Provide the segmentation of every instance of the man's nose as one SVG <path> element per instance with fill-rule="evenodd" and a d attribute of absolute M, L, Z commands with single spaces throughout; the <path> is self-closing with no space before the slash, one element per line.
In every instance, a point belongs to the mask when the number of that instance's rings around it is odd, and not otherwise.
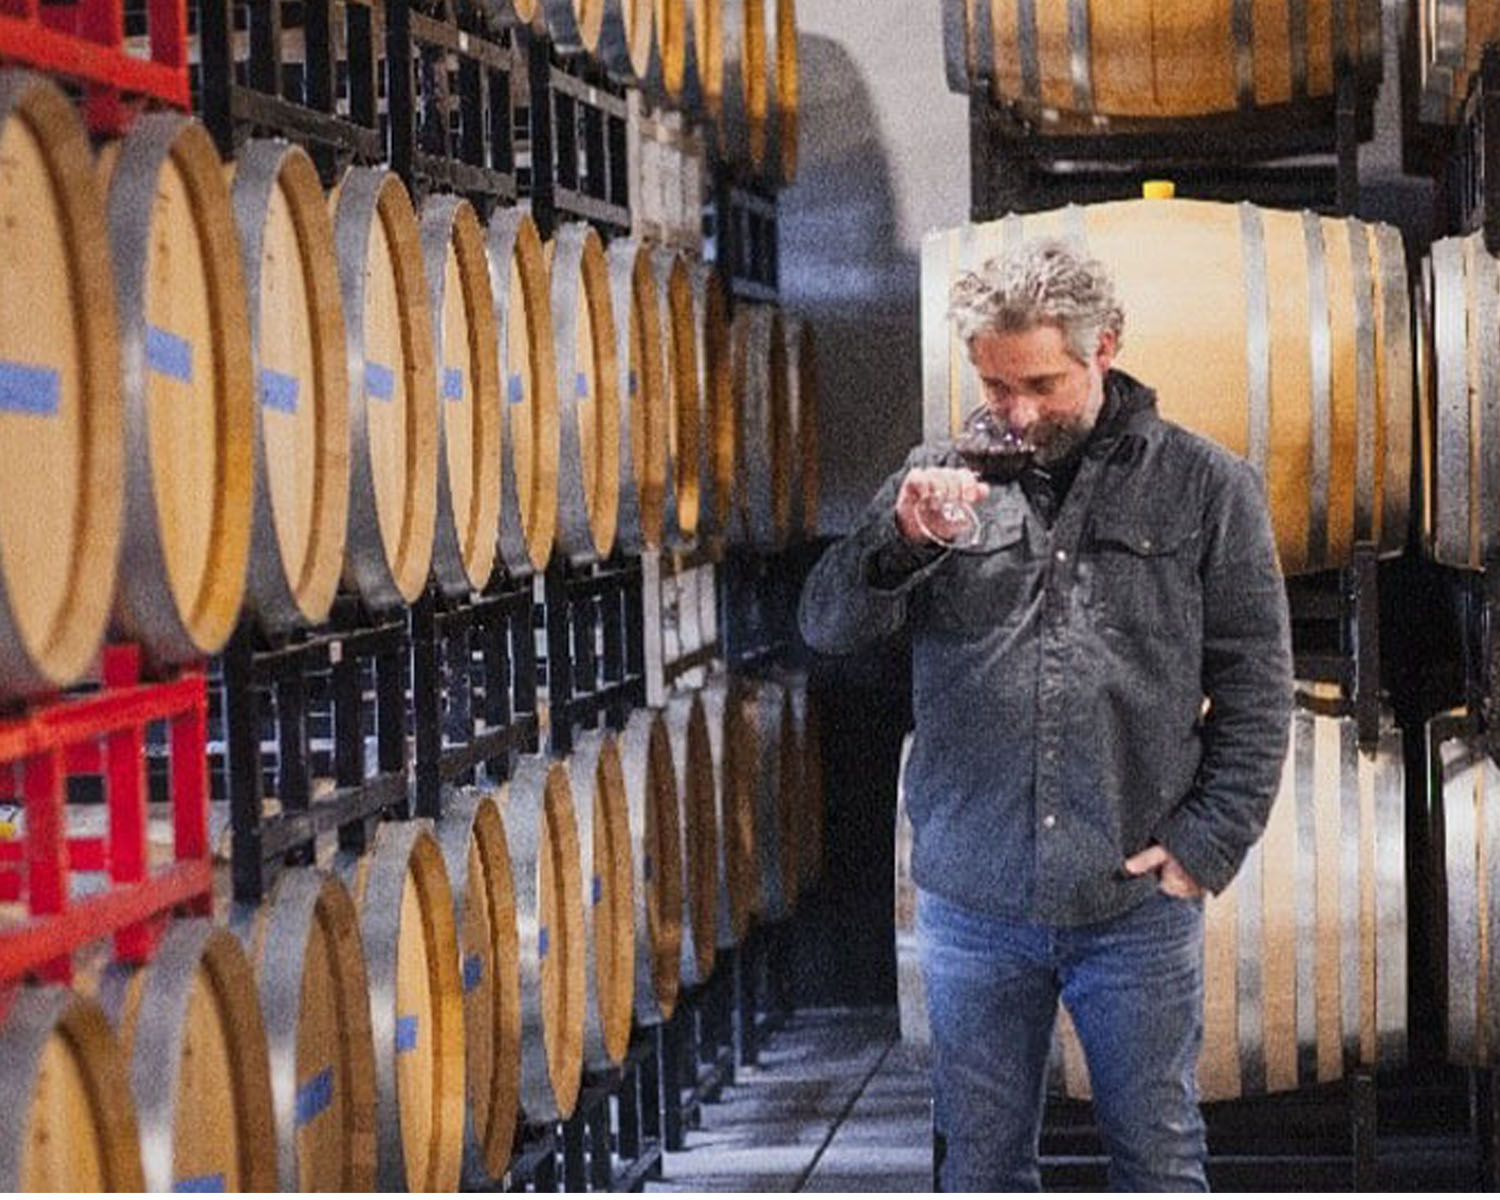
<path fill-rule="evenodd" d="M 1031 398 L 1020 395 L 1014 395 L 1004 399 L 993 405 L 994 411 L 1009 429 L 1022 433 L 1028 431 L 1036 422 L 1038 418 L 1037 406 Z"/>

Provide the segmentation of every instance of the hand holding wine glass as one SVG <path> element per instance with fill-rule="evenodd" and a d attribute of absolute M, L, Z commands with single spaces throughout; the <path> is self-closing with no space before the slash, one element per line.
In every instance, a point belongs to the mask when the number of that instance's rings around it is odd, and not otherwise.
<path fill-rule="evenodd" d="M 954 446 L 965 467 L 961 468 L 937 467 L 914 470 L 905 478 L 897 504 L 898 523 L 910 541 L 931 541 L 944 546 L 965 549 L 977 545 L 983 537 L 982 522 L 973 505 L 988 494 L 990 483 L 1007 483 L 1018 477 L 1036 451 L 1027 438 L 1011 429 L 1001 417 L 983 405 L 968 416 Z"/>

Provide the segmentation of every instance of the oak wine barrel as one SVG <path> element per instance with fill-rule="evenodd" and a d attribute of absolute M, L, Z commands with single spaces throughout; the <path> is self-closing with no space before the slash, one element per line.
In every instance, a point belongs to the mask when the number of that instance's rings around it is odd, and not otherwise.
<path fill-rule="evenodd" d="M 257 907 L 234 906 L 229 925 L 240 935 L 253 965 L 267 1043 L 278 1162 L 279 1191 L 369 1191 L 376 1181 L 376 1072 L 367 973 L 357 911 L 347 889 L 334 875 L 306 866 L 282 871 L 267 899 Z"/>
<path fill-rule="evenodd" d="M 1098 118 L 1180 118 L 1229 114 L 1334 96 L 1338 64 L 1347 61 L 1368 86 L 1378 82 L 1381 66 L 1381 6 L 1378 0 L 1308 0 L 1300 5 L 1267 4 L 1246 0 L 1214 4 L 1153 4 L 1146 0 L 942 0 L 945 61 L 950 88 L 958 92 L 988 91 L 994 99 L 1031 113 L 1052 110 Z"/>
<path fill-rule="evenodd" d="M 700 695 L 695 691 L 671 698 L 664 713 L 670 740 L 674 773 L 679 785 L 679 818 L 684 905 L 679 972 L 681 986 L 690 987 L 704 983 L 713 972 L 717 944 L 716 931 L 718 896 L 718 840 L 715 775 L 706 711 Z"/>
<path fill-rule="evenodd" d="M 0 234 L 0 385 L 0 439 L 7 448 L 8 467 L 0 476 L 0 694 L 13 698 L 51 692 L 74 682 L 90 667 L 104 634 L 114 598 L 124 505 L 124 412 L 120 378 L 120 347 L 104 195 L 97 182 L 88 136 L 69 97 L 40 75 L 0 70 Z"/>
<path fill-rule="evenodd" d="M 791 459 L 791 531 L 809 539 L 817 537 L 820 481 L 819 468 L 819 428 L 816 342 L 813 327 L 808 319 L 787 317 L 783 323 L 786 341 L 787 391 L 793 449 Z"/>
<path fill-rule="evenodd" d="M 731 348 L 728 290 L 722 277 L 714 266 L 700 265 L 693 269 L 693 290 L 699 376 L 699 539 L 715 552 L 732 524 L 735 460 L 735 386 Z"/>
<path fill-rule="evenodd" d="M 267 1191 L 277 1186 L 277 1159 L 266 1036 L 252 968 L 239 941 L 228 931 L 200 918 L 173 922 L 149 964 L 138 968 L 117 965 L 107 968 L 99 983 L 100 1000 L 114 1021 L 130 1066 L 130 1079 L 140 1136 L 145 1189 L 157 1192 L 200 1191 Z"/>
<path fill-rule="evenodd" d="M 628 84 L 644 84 L 652 77 L 653 69 L 660 70 L 657 47 L 656 9 L 661 0 L 603 0 L 603 11 L 597 46 L 597 56 L 606 69 L 616 78 Z"/>
<path fill-rule="evenodd" d="M 1359 750 L 1354 718 L 1319 715 L 1299 707 L 1278 795 L 1265 833 L 1231 886 L 1205 904 L 1204 1010 L 1205 1032 L 1198 1073 L 1200 1098 L 1209 1101 L 1292 1090 L 1341 1078 L 1355 1068 L 1395 1065 L 1405 1059 L 1407 1022 L 1404 776 L 1401 733 L 1387 713 L 1382 718 L 1379 748 L 1372 754 Z M 898 880 L 896 913 L 900 987 L 919 991 L 902 997 L 902 1036 L 926 1041 L 913 929 L 915 891 L 909 880 L 910 824 L 897 835 Z M 1073 1098 L 1087 1098 L 1088 1078 L 1076 1036 L 1064 1025 L 1054 1055 L 1062 1070 L 1054 1085 Z"/>
<path fill-rule="evenodd" d="M 427 585 L 434 543 L 439 449 L 432 322 L 422 261 L 420 231 L 406 189 L 395 174 L 379 168 L 355 167 L 346 172 L 331 199 L 347 340 L 351 450 L 351 485 L 344 579 L 373 611 L 390 611 L 412 603 Z"/>
<path fill-rule="evenodd" d="M 1478 75 L 1485 45 L 1500 41 L 1500 11 L 1491 0 L 1419 0 L 1416 7 L 1421 84 L 1420 97 L 1420 116 L 1423 121 L 1435 123 L 1453 123 L 1460 120 L 1473 79 Z"/>
<path fill-rule="evenodd" d="M 767 67 L 766 0 L 722 0 L 721 48 L 722 52 L 722 106 L 717 123 L 710 128 L 716 139 L 719 160 L 758 174 L 766 162 L 769 97 Z"/>
<path fill-rule="evenodd" d="M 665 485 L 664 539 L 671 545 L 681 548 L 696 542 L 700 509 L 700 414 L 697 339 L 694 323 L 694 302 L 691 276 L 685 259 L 676 251 L 658 248 L 652 258 L 660 308 L 658 322 L 662 338 L 663 380 L 667 429 L 667 465 Z"/>
<path fill-rule="evenodd" d="M 706 122 L 719 122 L 723 111 L 724 66 L 723 31 L 725 0 L 686 0 L 688 32 L 686 48 L 691 58 L 685 70 L 684 85 L 684 102 L 688 110 L 702 116 Z"/>
<path fill-rule="evenodd" d="M 491 218 L 488 243 L 491 285 L 499 321 L 500 360 L 504 376 L 505 430 L 502 437 L 499 555 L 512 576 L 522 576 L 546 568 L 556 534 L 561 424 L 548 266 L 540 237 L 530 215 L 515 209 L 501 208 Z"/>
<path fill-rule="evenodd" d="M 422 207 L 421 241 L 432 319 L 438 393 L 437 507 L 432 569 L 439 586 L 449 596 L 462 597 L 482 589 L 490 579 L 498 549 L 502 420 L 495 307 L 492 299 L 484 232 L 470 203 L 449 195 L 434 195 Z"/>
<path fill-rule="evenodd" d="M 795 0 L 765 0 L 766 59 L 768 92 L 765 173 L 770 182 L 778 186 L 789 186 L 796 181 L 799 127 L 800 77 Z"/>
<path fill-rule="evenodd" d="M 547 33 L 558 50 L 569 53 L 581 51 L 593 55 L 598 51 L 607 0 L 540 0 L 544 15 Z"/>
<path fill-rule="evenodd" d="M 759 901 L 756 913 L 766 921 L 784 920 L 794 913 L 800 891 L 801 785 L 800 754 L 788 687 L 778 680 L 764 680 L 750 687 L 749 702 L 757 736 L 755 831 Z"/>
<path fill-rule="evenodd" d="M 664 530 L 667 463 L 668 419 L 660 307 L 650 245 L 633 239 L 620 238 L 613 241 L 607 251 L 614 325 L 620 419 L 617 545 L 625 554 L 638 555 L 644 548 L 661 548 Z"/>
<path fill-rule="evenodd" d="M 54 1192 L 144 1191 L 146 1187 L 127 1059 L 101 1006 L 56 985 L 19 989 L 0 1026 L 0 1087 L 7 1102 L 0 1106 L 0 1187 L 16 1192 Z"/>
<path fill-rule="evenodd" d="M 683 845 L 680 826 L 678 781 L 668 723 L 661 709 L 636 709 L 618 738 L 626 792 L 632 850 L 635 915 L 634 1013 L 636 1024 L 650 1027 L 672 1018 L 680 985 L 684 916 Z"/>
<path fill-rule="evenodd" d="M 99 168 L 108 188 L 108 219 L 119 318 L 125 405 L 126 507 L 114 617 L 121 633 L 164 663 L 198 659 L 221 650 L 238 621 L 245 588 L 254 488 L 253 460 L 254 388 L 243 270 L 230 195 L 216 148 L 204 126 L 179 114 L 155 113 L 135 121 L 128 136 L 103 148 Z"/>
<path fill-rule="evenodd" d="M 654 9 L 655 44 L 654 57 L 654 70 L 648 74 L 647 92 L 655 103 L 675 107 L 683 106 L 690 98 L 686 92 L 689 67 L 696 73 L 696 58 L 693 52 L 691 20 L 691 0 L 655 0 Z"/>
<path fill-rule="evenodd" d="M 756 852 L 756 768 L 759 749 L 756 726 L 748 710 L 745 685 L 736 677 L 721 676 L 706 683 L 700 691 L 705 713 L 717 801 L 718 875 L 716 930 L 717 946 L 723 950 L 739 945 L 748 933 L 751 917 L 757 906 L 759 889 Z"/>
<path fill-rule="evenodd" d="M 539 1122 L 568 1118 L 577 1103 L 583 1065 L 587 976 L 581 864 L 575 808 L 567 767 L 537 754 L 520 757 L 508 785 L 504 810 L 515 891 L 519 943 L 522 1026 L 522 1107 L 528 1121 Z"/>
<path fill-rule="evenodd" d="M 588 225 L 572 222 L 561 227 L 546 249 L 551 277 L 551 306 L 556 355 L 561 443 L 557 489 L 557 547 L 575 563 L 586 563 L 609 557 L 616 539 L 620 474 L 620 399 L 618 389 L 614 317 L 610 293 L 608 261 L 599 235 Z"/>
<path fill-rule="evenodd" d="M 342 572 L 348 516 L 350 440 L 346 343 L 332 226 L 316 168 L 305 149 L 279 140 L 252 139 L 241 148 L 234 170 L 232 198 L 241 247 L 258 402 L 252 427 L 255 488 L 246 599 L 263 628 L 274 634 L 323 623 L 330 612 Z"/>
<path fill-rule="evenodd" d="M 521 1030 L 519 940 L 509 848 L 496 794 L 475 787 L 447 791 L 443 817 L 435 830 L 452 885 L 464 1012 L 466 1098 L 463 1177 L 466 1184 L 481 1188 L 502 1177 L 509 1165 L 520 1102 Z"/>
<path fill-rule="evenodd" d="M 1383 555 L 1398 555 L 1406 543 L 1411 472 L 1412 357 L 1405 261 L 1399 232 L 1389 226 L 1202 201 L 1152 199 L 1063 209 L 928 235 L 923 252 L 924 431 L 929 440 L 949 436 L 981 401 L 976 374 L 946 317 L 951 282 L 1017 242 L 1036 236 L 1062 236 L 1080 243 L 1112 269 L 1126 321 L 1118 365 L 1157 391 L 1161 414 L 1245 457 L 1265 480 L 1283 571 L 1296 574 L 1346 566 L 1356 543 L 1371 543 Z"/>
<path fill-rule="evenodd" d="M 377 1186 L 383 1189 L 454 1191 L 460 1181 L 465 1111 L 464 1023 L 452 889 L 438 843 L 422 822 L 380 824 L 372 847 L 361 857 L 342 852 L 337 863 L 358 907 L 366 960 L 377 1079 Z"/>
<path fill-rule="evenodd" d="M 590 729 L 577 736 L 568 764 L 577 820 L 584 917 L 586 970 L 588 983 L 584 1035 L 584 1068 L 599 1071 L 620 1065 L 628 1048 L 634 995 L 634 920 L 635 902 L 628 802 L 623 769 L 614 732 Z"/>
<path fill-rule="evenodd" d="M 738 304 L 731 328 L 734 392 L 733 406 L 734 492 L 734 539 L 771 552 L 786 547 L 791 525 L 793 462 L 785 337 L 779 312 L 770 306 Z"/>

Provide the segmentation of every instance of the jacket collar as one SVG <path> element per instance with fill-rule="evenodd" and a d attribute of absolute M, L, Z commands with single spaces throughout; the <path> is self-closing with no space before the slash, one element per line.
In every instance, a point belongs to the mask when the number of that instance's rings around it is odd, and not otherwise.
<path fill-rule="evenodd" d="M 1161 431 L 1163 426 L 1156 409 L 1157 397 L 1155 391 L 1125 372 L 1113 367 L 1104 379 L 1105 398 L 1097 423 L 1085 446 L 1086 456 L 1108 458 L 1117 453 L 1131 458 Z"/>

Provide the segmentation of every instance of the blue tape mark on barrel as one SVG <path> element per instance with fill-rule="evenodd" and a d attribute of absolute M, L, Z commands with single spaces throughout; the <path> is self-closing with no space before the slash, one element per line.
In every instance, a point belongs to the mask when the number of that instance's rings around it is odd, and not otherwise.
<path fill-rule="evenodd" d="M 540 959 L 545 959 L 548 953 L 550 940 L 548 927 L 543 926 L 539 928 L 538 937 L 538 954 Z"/>
<path fill-rule="evenodd" d="M 463 988 L 464 992 L 470 992 L 479 987 L 483 980 L 483 960 L 479 954 L 466 956 L 463 963 Z"/>
<path fill-rule="evenodd" d="M 575 396 L 580 399 L 586 399 L 589 395 L 589 383 L 587 375 L 583 372 L 577 372 L 575 378 Z"/>
<path fill-rule="evenodd" d="M 602 878 L 597 874 L 592 877 L 591 884 L 591 903 L 596 906 L 601 902 L 603 895 L 603 887 Z"/>
<path fill-rule="evenodd" d="M 297 1088 L 295 1099 L 295 1125 L 300 1128 L 314 1120 L 331 1106 L 334 1092 L 334 1077 L 332 1068 L 328 1066 Z"/>
<path fill-rule="evenodd" d="M 523 377 L 519 374 L 511 374 L 508 379 L 507 388 L 507 396 L 509 404 L 521 404 L 525 398 L 525 391 Z"/>
<path fill-rule="evenodd" d="M 31 415 L 49 416 L 56 415 L 60 408 L 61 381 L 60 372 L 54 369 L 0 360 L 0 410 Z"/>
<path fill-rule="evenodd" d="M 192 383 L 192 346 L 187 340 L 157 326 L 149 326 L 146 335 L 146 363 L 149 370 L 185 383 Z"/>
<path fill-rule="evenodd" d="M 296 377 L 266 368 L 262 368 L 260 373 L 261 399 L 262 405 L 266 408 L 293 415 L 297 411 L 300 382 Z"/>
<path fill-rule="evenodd" d="M 643 862 L 642 871 L 644 880 L 649 883 L 654 879 L 655 870 L 653 857 L 648 853 L 643 854 Z"/>
<path fill-rule="evenodd" d="M 630 370 L 628 377 L 628 395 L 633 398 L 639 394 L 639 379 L 636 370 Z"/>
<path fill-rule="evenodd" d="M 462 402 L 464 395 L 464 375 L 461 368 L 447 367 L 444 371 L 442 393 L 445 399 L 456 402 Z"/>
<path fill-rule="evenodd" d="M 393 371 L 389 367 L 373 362 L 367 362 L 365 371 L 366 377 L 366 391 L 370 397 L 384 401 L 392 400 L 395 389 L 395 379 Z"/>
<path fill-rule="evenodd" d="M 416 1049 L 418 1041 L 418 1018 L 414 1016 L 397 1017 L 395 1035 L 395 1047 L 397 1053 L 404 1053 Z"/>
<path fill-rule="evenodd" d="M 225 1175 L 221 1174 L 208 1175 L 184 1178 L 174 1182 L 173 1191 L 178 1193 L 207 1192 L 223 1192 L 227 1191 Z"/>

